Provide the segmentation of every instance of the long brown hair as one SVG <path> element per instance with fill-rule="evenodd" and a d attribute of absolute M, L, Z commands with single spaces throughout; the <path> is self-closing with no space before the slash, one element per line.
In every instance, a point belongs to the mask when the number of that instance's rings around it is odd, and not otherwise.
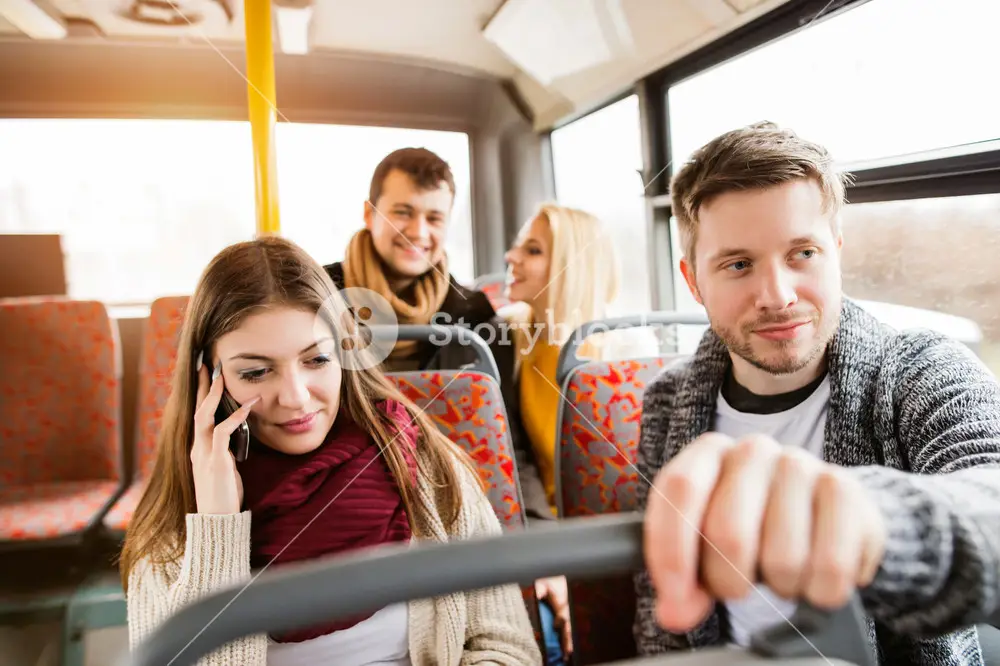
<path fill-rule="evenodd" d="M 187 307 L 179 341 L 171 393 L 165 407 L 158 439 L 155 464 L 145 491 L 129 524 L 120 560 L 121 579 L 127 592 L 129 573 L 144 557 L 161 564 L 181 558 L 186 538 L 186 514 L 197 512 L 190 454 L 193 441 L 193 422 L 197 392 L 196 359 L 201 350 L 212 350 L 218 338 L 238 328 L 246 318 L 264 308 L 291 307 L 317 313 L 331 327 L 340 354 L 350 334 L 345 323 L 346 304 L 322 267 L 294 243 L 279 237 L 269 236 L 227 247 L 205 269 Z M 419 533 L 424 517 L 441 510 L 443 523 L 450 528 L 461 511 L 462 497 L 459 465 L 464 465 L 478 479 L 471 459 L 438 430 L 434 424 L 383 375 L 374 362 L 359 362 L 356 355 L 349 371 L 345 362 L 341 392 L 341 407 L 374 438 L 398 486 L 415 532 Z M 427 506 L 419 502 L 415 486 L 400 447 L 390 446 L 396 430 L 387 413 L 376 406 L 382 399 L 400 402 L 418 428 L 419 476 L 436 487 L 439 506 Z M 365 354 L 369 352 L 353 350 L 352 354 Z"/>

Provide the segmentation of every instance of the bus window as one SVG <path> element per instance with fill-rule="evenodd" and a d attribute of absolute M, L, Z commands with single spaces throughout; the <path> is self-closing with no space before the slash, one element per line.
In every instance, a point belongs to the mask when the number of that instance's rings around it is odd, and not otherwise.
<path fill-rule="evenodd" d="M 994 259 L 1000 248 L 1000 194 L 977 195 L 850 204 L 841 213 L 844 238 L 842 261 L 844 295 L 857 300 L 873 315 L 897 329 L 928 328 L 971 345 L 995 375 L 1000 376 L 1000 314 L 994 306 L 1000 297 L 1000 271 Z M 694 300 L 675 266 L 675 294 L 678 311 L 704 312 Z M 705 327 L 681 327 L 678 332 L 680 353 L 693 353 Z M 676 222 L 670 220 L 674 257 L 681 257 Z"/>
<path fill-rule="evenodd" d="M 82 119 L 0 119 L 0 233 L 57 233 L 62 234 L 69 296 L 80 299 L 97 299 L 110 304 L 145 304 L 160 296 L 190 293 L 206 264 L 224 246 L 253 237 L 255 230 L 253 166 L 249 124 L 245 121 Z M 391 149 L 420 144 L 440 154 L 453 167 L 457 192 L 448 245 L 452 273 L 462 282 L 474 279 L 470 194 L 469 144 L 467 134 L 390 128 L 290 124 L 280 123 L 276 135 L 282 232 L 326 264 L 341 259 L 349 237 L 363 224 L 363 212 L 373 168 Z"/>
<path fill-rule="evenodd" d="M 363 224 L 362 217 L 373 171 L 381 159 L 394 150 L 403 147 L 424 147 L 436 153 L 450 165 L 455 180 L 456 196 L 448 233 L 447 248 L 450 272 L 462 284 L 471 284 L 475 277 L 472 234 L 469 137 L 466 133 L 396 128 L 292 123 L 279 123 L 276 138 L 282 234 L 310 251 L 323 265 L 340 261 L 351 237 Z"/>
<path fill-rule="evenodd" d="M 556 194 L 560 204 L 586 210 L 602 220 L 616 243 L 621 269 L 621 290 L 614 309 L 622 314 L 646 312 L 651 308 L 650 275 L 647 254 L 646 210 L 643 195 L 641 141 L 638 96 L 632 95 L 552 132 L 551 137 Z"/>
<path fill-rule="evenodd" d="M 988 87 L 982 85 L 985 63 L 1000 61 L 1000 46 L 990 30 L 1000 19 L 1000 5 L 986 0 L 958 0 L 949 4 L 930 0 L 881 0 L 861 4 L 673 84 L 668 90 L 670 159 L 673 173 L 701 145 L 723 132 L 758 121 L 770 120 L 828 148 L 839 165 L 849 171 L 912 162 L 923 157 L 952 155 L 985 151 L 1000 138 L 1000 107 Z M 844 289 L 882 320 L 899 328 L 928 327 L 970 342 L 982 335 L 976 349 L 996 373 L 1000 367 L 1000 328 L 986 305 L 992 295 L 985 267 L 959 258 L 996 248 L 989 235 L 1000 225 L 997 194 L 848 205 L 844 218 Z M 677 268 L 680 255 L 676 223 L 671 219 L 675 307 L 682 311 L 700 311 Z M 693 352 L 702 331 L 688 327 L 679 331 L 679 351 Z M 947 234 L 941 225 L 946 218 L 953 224 Z"/>
<path fill-rule="evenodd" d="M 62 234 L 69 296 L 80 299 L 96 299 L 115 304 L 148 302 L 160 295 L 189 293 L 206 264 L 222 247 L 253 235 L 255 229 L 252 154 L 247 122 L 169 120 L 4 119 L 0 125 L 0 232 L 42 232 Z"/>
<path fill-rule="evenodd" d="M 825 145 L 839 162 L 855 162 L 919 152 L 1000 138 L 1000 104 L 986 81 L 993 78 L 990 63 L 1000 62 L 1000 44 L 995 35 L 995 26 L 1000 24 L 1000 4 L 989 0 L 880 0 L 863 4 L 678 83 L 668 90 L 672 163 L 681 164 L 692 151 L 721 132 L 766 119 L 796 130 L 801 136 Z"/>
<path fill-rule="evenodd" d="M 979 354 L 995 374 L 1000 375 L 1000 312 L 995 305 L 1000 299 L 1000 270 L 995 259 L 1000 249 L 1000 194 L 850 204 L 845 207 L 842 218 L 844 235 L 843 268 L 844 291 L 851 297 L 922 309 L 917 312 L 902 310 L 884 312 L 885 319 L 898 319 L 900 325 L 933 328 L 960 339 L 969 336 L 968 326 L 946 315 L 951 315 L 975 322 L 981 331 Z"/>

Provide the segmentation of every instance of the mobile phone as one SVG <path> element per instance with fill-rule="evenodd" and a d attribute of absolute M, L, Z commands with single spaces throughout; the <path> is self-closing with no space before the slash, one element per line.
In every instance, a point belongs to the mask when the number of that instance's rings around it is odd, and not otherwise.
<path fill-rule="evenodd" d="M 229 447 L 238 463 L 246 460 L 249 452 L 250 436 L 248 424 L 244 420 L 230 436 Z M 220 424 L 236 411 L 240 406 L 224 387 L 224 392 L 216 412 L 216 425 Z"/>

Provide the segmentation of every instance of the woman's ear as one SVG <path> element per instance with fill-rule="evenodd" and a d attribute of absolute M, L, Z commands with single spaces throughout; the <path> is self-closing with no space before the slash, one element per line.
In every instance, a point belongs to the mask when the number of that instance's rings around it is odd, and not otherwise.
<path fill-rule="evenodd" d="M 377 213 L 373 202 L 365 201 L 364 208 L 363 217 L 365 224 L 365 228 L 370 232 L 374 224 L 374 218 Z"/>

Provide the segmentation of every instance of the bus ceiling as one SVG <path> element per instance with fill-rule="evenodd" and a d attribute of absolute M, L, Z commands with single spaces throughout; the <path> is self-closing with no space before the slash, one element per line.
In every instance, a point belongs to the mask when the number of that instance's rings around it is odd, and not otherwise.
<path fill-rule="evenodd" d="M 278 63 L 285 58 L 318 58 L 326 53 L 420 65 L 506 83 L 512 88 L 537 131 L 547 130 L 582 114 L 631 87 L 637 80 L 781 5 L 789 0 L 545 0 L 421 0 L 367 0 L 363 2 L 339 2 L 335 0 L 271 0 L 267 13 L 271 16 L 273 47 Z M 3 0 L 0 4 L 0 42 L 33 41 L 53 45 L 66 43 L 145 44 L 232 50 L 246 46 L 248 6 L 256 13 L 261 3 L 236 0 Z"/>

